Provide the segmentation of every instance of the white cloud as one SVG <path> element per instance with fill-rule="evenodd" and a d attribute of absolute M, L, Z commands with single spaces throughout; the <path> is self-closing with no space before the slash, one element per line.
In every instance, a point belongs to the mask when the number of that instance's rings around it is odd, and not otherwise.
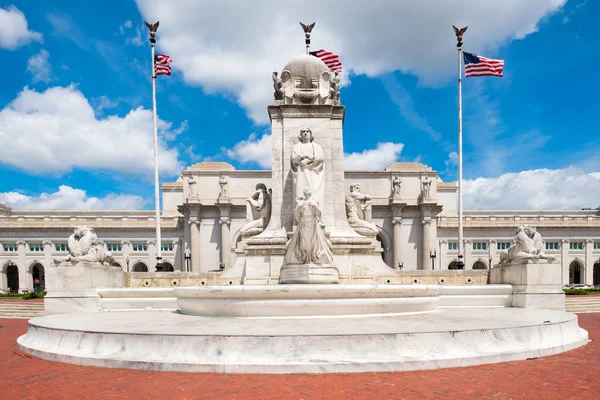
<path fill-rule="evenodd" d="M 144 204 L 142 197 L 133 195 L 125 195 L 109 194 L 103 198 L 89 197 L 85 190 L 73 188 L 65 185 L 61 185 L 56 193 L 42 193 L 38 196 L 31 196 L 16 192 L 8 192 L 0 193 L 0 202 L 16 210 L 132 210 L 141 209 Z"/>
<path fill-rule="evenodd" d="M 104 95 L 99 96 L 99 97 L 92 99 L 91 103 L 93 104 L 95 112 L 99 115 L 103 114 L 105 109 L 106 110 L 111 109 L 116 107 L 119 105 L 119 101 L 114 101 Z"/>
<path fill-rule="evenodd" d="M 254 163 L 263 168 L 270 168 L 272 160 L 271 147 L 271 134 L 264 134 L 262 137 L 258 138 L 256 134 L 252 133 L 247 140 L 243 140 L 239 142 L 230 150 L 223 149 L 228 157 L 239 161 L 243 163 Z"/>
<path fill-rule="evenodd" d="M 464 181 L 464 200 L 466 209 L 501 209 L 505 210 L 554 209 L 578 209 L 586 207 L 598 207 L 600 200 L 600 172 L 585 173 L 582 169 L 574 167 L 553 170 L 543 169 L 524 171 L 517 173 L 508 173 L 495 178 L 480 178 Z"/>
<path fill-rule="evenodd" d="M 19 47 L 27 44 L 33 41 L 42 42 L 43 38 L 41 34 L 37 32 L 28 29 L 28 23 L 23 13 L 13 5 L 6 8 L 0 8 L 0 48 L 9 50 L 13 50 Z"/>
<path fill-rule="evenodd" d="M 344 161 L 345 170 L 363 170 L 382 171 L 389 165 L 397 160 L 402 150 L 404 145 L 400 143 L 384 142 L 386 143 L 378 143 L 376 149 L 369 150 L 365 150 L 361 153 L 357 152 L 349 154 L 345 154 Z"/>
<path fill-rule="evenodd" d="M 143 44 L 142 37 L 142 27 L 136 26 L 134 30 L 134 36 L 132 36 L 125 38 L 125 44 L 128 45 L 140 46 Z M 121 35 L 129 35 L 129 30 L 133 29 L 133 24 L 131 20 L 127 20 L 119 27 L 119 31 Z"/>
<path fill-rule="evenodd" d="M 32 56 L 28 61 L 27 65 L 27 69 L 32 75 L 32 80 L 34 83 L 39 82 L 44 82 L 48 83 L 53 79 L 51 73 L 52 67 L 49 61 L 49 53 L 45 49 L 41 49 L 39 53 Z"/>
<path fill-rule="evenodd" d="M 403 147 L 403 144 L 387 142 L 385 143 L 378 143 L 377 148 L 349 154 L 345 154 L 344 158 L 345 170 L 382 170 L 390 164 L 397 161 Z M 222 149 L 226 156 L 243 163 L 254 163 L 263 168 L 271 168 L 272 158 L 271 134 L 265 134 L 259 137 L 254 133 L 246 140 L 239 141 L 232 149 Z"/>
<path fill-rule="evenodd" d="M 496 48 L 512 39 L 520 39 L 535 31 L 543 18 L 561 8 L 566 0 L 541 0 L 533 1 L 511 0 L 464 0 L 460 2 L 443 0 L 427 1 L 415 0 L 393 1 L 354 0 L 351 5 L 341 5 L 337 0 L 314 0 L 301 2 L 262 1 L 258 3 L 224 0 L 219 2 L 193 1 L 167 2 L 163 0 L 137 0 L 138 8 L 146 21 L 162 21 L 157 36 L 159 48 L 174 59 L 174 68 L 182 71 L 186 82 L 203 86 L 209 92 L 220 92 L 234 96 L 255 122 L 265 123 L 269 120 L 265 107 L 272 102 L 271 72 L 282 68 L 289 59 L 304 53 L 304 36 L 297 21 L 317 22 L 312 34 L 313 49 L 324 48 L 340 53 L 345 68 L 359 74 L 374 76 L 397 70 L 418 76 L 424 85 L 437 85 L 455 76 L 456 70 L 456 39 L 451 26 L 470 26 L 464 38 L 465 48 L 494 57 Z"/>
<path fill-rule="evenodd" d="M 78 167 L 113 171 L 119 174 L 149 178 L 153 175 L 153 143 L 152 112 L 141 107 L 132 110 L 123 117 L 112 115 L 97 119 L 94 110 L 85 97 L 75 86 L 66 87 L 54 87 L 41 92 L 26 88 L 9 104 L 0 113 L 0 163 L 12 166 L 33 174 L 50 173 L 63 173 Z M 162 140 L 159 147 L 159 158 L 161 171 L 169 176 L 177 175 L 181 168 L 177 150 L 169 146 L 169 143 Z M 171 124 L 164 121 L 158 121 L 162 138 L 171 135 Z"/>

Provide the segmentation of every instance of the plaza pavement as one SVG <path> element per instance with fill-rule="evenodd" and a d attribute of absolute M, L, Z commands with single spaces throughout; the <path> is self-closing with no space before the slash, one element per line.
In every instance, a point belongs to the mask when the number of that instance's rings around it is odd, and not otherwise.
<path fill-rule="evenodd" d="M 141 371 L 77 366 L 40 360 L 16 350 L 16 338 L 27 331 L 27 319 L 0 319 L 0 399 L 238 399 L 451 399 L 600 399 L 600 313 L 579 314 L 580 325 L 589 332 L 591 341 L 587 346 L 554 356 L 530 360 L 461 368 L 395 373 L 330 374 L 316 375 L 246 375 Z"/>

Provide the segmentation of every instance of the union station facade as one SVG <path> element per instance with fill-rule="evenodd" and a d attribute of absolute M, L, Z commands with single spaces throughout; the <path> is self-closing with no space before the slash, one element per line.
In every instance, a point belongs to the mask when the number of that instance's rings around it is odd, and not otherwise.
<path fill-rule="evenodd" d="M 177 181 L 164 183 L 162 187 L 163 208 L 161 220 L 162 234 L 162 253 L 167 271 L 201 275 L 231 268 L 242 251 L 241 229 L 246 223 L 246 202 L 258 182 L 270 187 L 271 170 L 236 170 L 232 165 L 222 162 L 202 162 L 185 169 Z M 432 169 L 419 163 L 394 163 L 382 171 L 345 171 L 345 188 L 359 182 L 363 194 L 369 194 L 372 200 L 372 221 L 378 228 L 381 257 L 390 268 L 398 270 L 444 270 L 457 268 L 458 244 L 458 220 L 456 204 L 456 182 L 442 182 Z M 17 211 L 0 204 L 0 289 L 23 292 L 45 289 L 45 270 L 54 266 L 53 259 L 68 254 L 67 239 L 75 226 L 90 226 L 94 229 L 108 251 L 112 252 L 116 262 L 126 272 L 134 273 L 154 272 L 156 263 L 155 222 L 153 211 Z M 500 253 L 510 246 L 517 228 L 522 225 L 534 225 L 544 237 L 546 253 L 554 256 L 561 262 L 563 283 L 600 284 L 600 212 L 596 209 L 587 210 L 557 211 L 464 211 L 465 269 L 489 269 L 499 263 Z M 425 180 L 432 183 L 424 200 L 422 184 Z M 393 181 L 399 177 L 402 183 L 396 192 Z M 189 195 L 192 182 L 197 193 Z"/>

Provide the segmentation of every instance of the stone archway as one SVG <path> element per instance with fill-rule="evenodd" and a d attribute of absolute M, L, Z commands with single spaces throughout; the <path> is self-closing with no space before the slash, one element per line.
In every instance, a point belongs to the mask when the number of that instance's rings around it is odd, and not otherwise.
<path fill-rule="evenodd" d="M 6 265 L 4 269 L 6 276 L 6 284 L 7 282 L 6 288 L 8 292 L 14 293 L 18 293 L 19 289 L 19 271 L 17 265 L 11 262 Z"/>
<path fill-rule="evenodd" d="M 593 285 L 600 285 L 600 261 L 597 261 L 593 266 Z"/>
<path fill-rule="evenodd" d="M 458 265 L 457 261 L 452 261 L 448 266 L 448 270 L 455 270 L 459 269 L 458 266 Z"/>
<path fill-rule="evenodd" d="M 480 260 L 478 260 L 473 264 L 472 269 L 475 270 L 483 270 L 488 269 L 487 266 L 487 265 L 484 261 Z"/>
<path fill-rule="evenodd" d="M 135 263 L 132 268 L 132 272 L 148 272 L 148 268 L 146 264 L 145 263 L 140 261 L 140 262 Z"/>
<path fill-rule="evenodd" d="M 163 262 L 164 270 L 166 272 L 173 272 L 174 270 L 174 269 L 173 265 L 169 262 Z"/>
<path fill-rule="evenodd" d="M 45 268 L 41 263 L 37 262 L 30 267 L 30 272 L 32 277 L 33 287 L 34 292 L 41 292 L 45 290 Z"/>
<path fill-rule="evenodd" d="M 578 284 L 582 283 L 583 279 L 583 271 L 584 269 L 582 264 L 579 260 L 575 260 L 570 263 L 569 268 L 569 284 Z"/>
<path fill-rule="evenodd" d="M 393 243 L 389 234 L 379 227 L 379 232 L 376 238 L 380 243 L 383 251 L 381 255 L 383 260 L 388 266 L 393 267 L 393 251 L 389 251 L 392 249 Z"/>

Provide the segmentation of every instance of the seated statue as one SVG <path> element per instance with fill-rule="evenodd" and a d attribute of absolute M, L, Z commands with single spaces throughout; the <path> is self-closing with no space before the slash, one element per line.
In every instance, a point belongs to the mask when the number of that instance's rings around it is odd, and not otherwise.
<path fill-rule="evenodd" d="M 500 256 L 500 264 L 519 261 L 532 260 L 536 261 L 541 259 L 545 259 L 549 262 L 555 262 L 555 257 L 547 255 L 543 253 L 543 241 L 541 235 L 537 232 L 536 227 L 524 225 L 519 227 L 514 239 L 514 244 L 508 248 L 507 252 L 502 252 Z"/>
<path fill-rule="evenodd" d="M 262 183 L 258 183 L 256 186 L 256 190 L 250 197 L 246 199 L 246 216 L 247 224 L 242 227 L 240 231 L 244 238 L 256 235 L 264 231 L 264 230 L 268 225 L 271 215 L 271 200 L 266 185 Z"/>
<path fill-rule="evenodd" d="M 103 245 L 98 239 L 93 228 L 87 227 L 76 227 L 73 234 L 68 239 L 69 254 L 65 257 L 56 259 L 53 260 L 56 265 L 70 261 L 73 265 L 81 261 L 111 265 L 114 264 L 114 259 L 111 253 L 105 250 Z"/>
<path fill-rule="evenodd" d="M 360 193 L 360 186 L 357 182 L 350 186 L 350 192 L 346 197 L 345 202 L 348 221 L 351 227 L 358 233 L 365 236 L 376 236 L 379 231 L 376 225 L 371 222 L 372 214 L 371 198 L 369 195 Z"/>
<path fill-rule="evenodd" d="M 312 192 L 308 188 L 304 190 L 304 198 L 297 199 L 297 204 L 294 210 L 294 218 L 298 223 L 297 227 L 286 246 L 286 251 L 283 265 L 314 264 L 331 264 L 333 261 L 332 245 L 326 236 L 321 223 L 321 213 L 318 202 L 312 198 Z"/>

